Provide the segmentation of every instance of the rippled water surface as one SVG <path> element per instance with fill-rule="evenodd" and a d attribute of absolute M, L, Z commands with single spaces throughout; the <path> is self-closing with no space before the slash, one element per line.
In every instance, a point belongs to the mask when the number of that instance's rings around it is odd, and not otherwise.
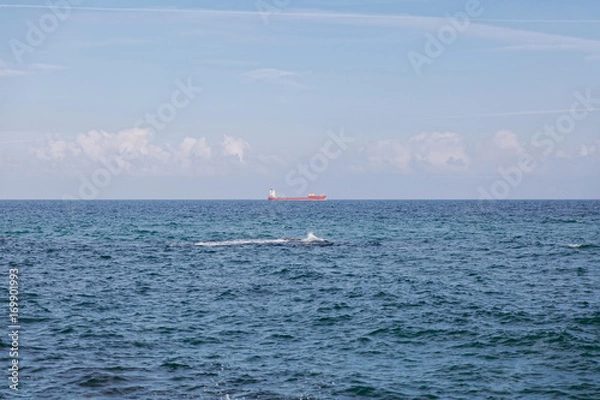
<path fill-rule="evenodd" d="M 19 269 L 20 374 L 19 397 L 44 399 L 331 399 L 600 398 L 600 201 L 343 201 L 305 202 L 228 201 L 0 201 L 0 264 L 3 270 L 5 322 L 1 339 L 4 382 L 0 395 L 10 399 L 16 394 L 9 389 L 8 269 Z"/>

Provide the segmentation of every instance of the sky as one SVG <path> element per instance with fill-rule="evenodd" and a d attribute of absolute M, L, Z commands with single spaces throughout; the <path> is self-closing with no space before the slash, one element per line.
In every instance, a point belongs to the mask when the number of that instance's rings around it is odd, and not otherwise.
<path fill-rule="evenodd" d="M 600 2 L 591 0 L 528 2 L 519 1 L 375 0 L 220 0 L 188 1 L 0 0 L 0 199 L 265 199 L 271 187 L 282 197 L 324 193 L 331 199 L 600 199 Z"/>

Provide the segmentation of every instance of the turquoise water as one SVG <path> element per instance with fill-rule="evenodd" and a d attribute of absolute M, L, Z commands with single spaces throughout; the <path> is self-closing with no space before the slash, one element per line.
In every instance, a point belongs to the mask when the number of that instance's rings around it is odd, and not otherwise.
<path fill-rule="evenodd" d="M 5 365 L 3 398 L 76 399 L 422 399 L 600 398 L 600 201 L 337 201 L 313 202 L 215 201 L 0 201 L 0 264 L 5 277 L 2 298 L 5 311 L 0 362 Z M 19 393 L 9 390 L 8 269 L 19 270 Z"/>

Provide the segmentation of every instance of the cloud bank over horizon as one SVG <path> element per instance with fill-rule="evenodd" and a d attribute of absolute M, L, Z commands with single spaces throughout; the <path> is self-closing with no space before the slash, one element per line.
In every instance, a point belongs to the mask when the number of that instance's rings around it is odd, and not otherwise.
<path fill-rule="evenodd" d="M 41 146 L 26 142 L 21 144 L 34 158 L 29 160 L 35 165 L 44 166 L 44 173 L 52 174 L 54 168 L 73 173 L 100 163 L 116 160 L 123 165 L 124 174 L 138 175 L 221 174 L 229 172 L 228 166 L 235 165 L 275 174 L 284 166 L 290 168 L 304 159 L 310 159 L 311 153 L 299 154 L 291 158 L 285 148 L 277 154 L 265 154 L 255 150 L 245 139 L 222 135 L 220 142 L 210 144 L 206 137 L 186 137 L 177 143 L 155 143 L 152 130 L 132 128 L 112 133 L 99 130 L 91 130 L 68 140 L 59 134 L 48 135 Z M 574 161 L 589 160 L 600 163 L 600 138 L 592 142 L 559 149 L 548 154 L 543 154 L 543 148 L 522 140 L 512 131 L 504 129 L 472 141 L 457 132 L 422 132 L 405 138 L 391 137 L 354 143 L 342 157 L 345 168 L 376 174 L 381 173 L 414 174 L 423 172 L 464 174 L 480 172 L 485 167 L 492 171 L 495 166 L 514 163 L 520 155 L 531 154 L 551 164 L 553 160 L 568 159 Z M 264 171 L 264 165 L 270 163 L 276 166 L 271 170 Z M 318 153 L 319 149 L 317 145 L 313 153 Z"/>

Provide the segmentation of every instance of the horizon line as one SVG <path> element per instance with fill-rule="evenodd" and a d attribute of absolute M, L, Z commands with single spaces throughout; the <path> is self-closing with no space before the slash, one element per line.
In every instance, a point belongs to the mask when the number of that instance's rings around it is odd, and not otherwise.
<path fill-rule="evenodd" d="M 496 199 L 458 198 L 336 198 L 332 199 L 328 198 L 326 200 L 314 201 L 296 201 L 299 203 L 325 203 L 328 201 L 482 201 L 486 202 L 503 201 L 600 201 L 600 198 L 518 198 Z M 80 202 L 109 201 L 261 201 L 270 202 L 265 198 L 114 198 L 92 199 L 74 199 L 52 198 L 0 198 L 0 202 L 5 201 L 60 201 L 69 202 L 73 201 Z M 285 203 L 295 203 L 295 201 L 288 201 Z"/>

